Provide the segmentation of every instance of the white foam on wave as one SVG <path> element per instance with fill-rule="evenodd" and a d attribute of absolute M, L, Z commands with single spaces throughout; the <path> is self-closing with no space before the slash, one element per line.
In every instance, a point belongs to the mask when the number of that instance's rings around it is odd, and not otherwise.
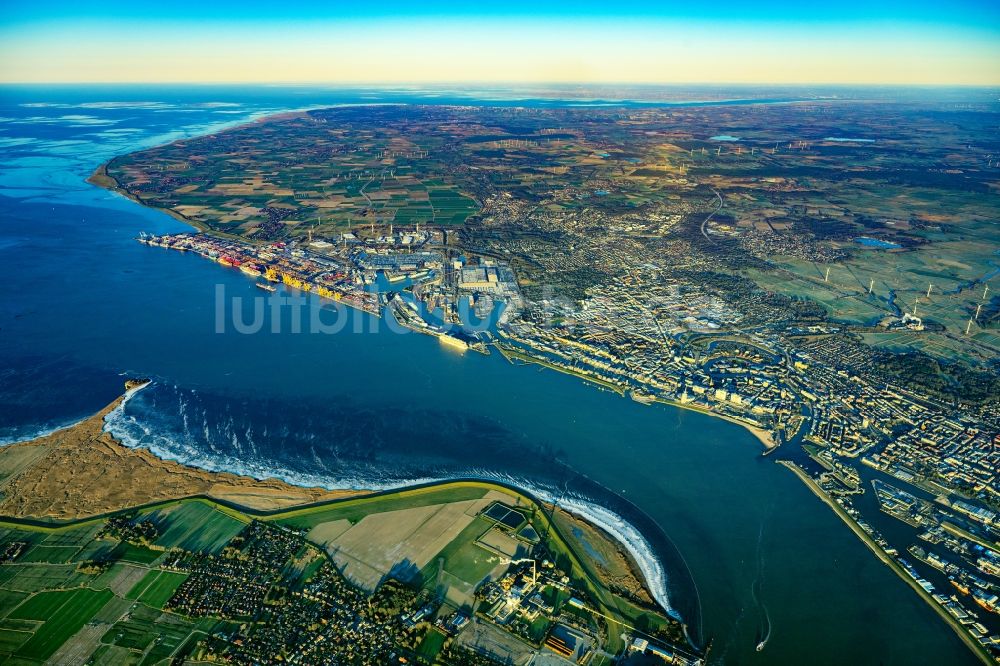
<path fill-rule="evenodd" d="M 133 416 L 125 414 L 124 406 L 144 385 L 130 390 L 120 404 L 105 417 L 104 430 L 129 448 L 145 448 L 158 457 L 212 472 L 226 472 L 261 480 L 272 478 L 300 487 L 318 487 L 330 490 L 363 490 L 384 491 L 400 489 L 416 485 L 445 482 L 455 479 L 456 475 L 416 477 L 405 479 L 379 479 L 364 475 L 350 476 L 300 472 L 277 468 L 272 461 L 257 459 L 248 460 L 217 453 L 206 454 L 205 450 L 191 443 L 154 433 L 151 428 L 142 424 Z M 583 496 L 566 496 L 559 491 L 524 479 L 487 470 L 475 470 L 464 476 L 497 482 L 519 489 L 547 503 L 553 503 L 595 525 L 611 535 L 629 552 L 639 569 L 654 600 L 670 615 L 680 621 L 680 616 L 670 604 L 666 571 L 650 544 L 635 527 L 619 515 Z"/>
<path fill-rule="evenodd" d="M 67 422 L 61 425 L 41 428 L 27 433 L 18 434 L 10 437 L 0 438 L 0 446 L 5 446 L 33 440 L 49 436 L 58 432 L 76 426 L 91 417 L 89 416 Z M 149 385 L 149 383 L 132 388 L 126 391 L 121 402 L 113 411 L 117 411 L 122 409 L 124 405 L 135 393 Z"/>
<path fill-rule="evenodd" d="M 556 504 L 561 508 L 584 519 L 608 533 L 627 549 L 639 568 L 649 590 L 655 601 L 669 614 L 676 619 L 681 619 L 678 613 L 670 604 L 666 570 L 655 554 L 651 545 L 633 525 L 619 515 L 586 497 L 578 495 L 565 495 L 555 489 L 542 486 L 524 479 L 490 472 L 481 472 L 476 476 L 481 476 L 486 480 L 495 480 L 514 487 L 520 488 L 544 502 Z"/>
<path fill-rule="evenodd" d="M 150 381 L 145 382 L 134 386 L 126 390 L 125 394 L 124 394 L 120 403 L 110 412 L 108 416 L 115 411 L 122 411 L 127 403 L 137 394 L 144 389 L 151 387 L 154 382 Z M 104 420 L 107 421 L 107 415 Z"/>
<path fill-rule="evenodd" d="M 439 482 L 446 479 L 433 477 L 386 481 L 381 482 L 360 476 L 353 478 L 340 476 L 335 478 L 327 474 L 313 474 L 279 469 L 268 461 L 256 459 L 248 460 L 221 453 L 208 453 L 194 444 L 155 433 L 153 429 L 140 423 L 135 417 L 127 414 L 119 406 L 105 417 L 104 430 L 124 445 L 136 449 L 143 448 L 148 450 L 159 458 L 172 461 L 211 472 L 227 472 L 260 480 L 275 479 L 300 487 L 318 487 L 330 490 L 392 490 L 416 484 Z M 207 424 L 204 431 L 208 434 Z"/>
<path fill-rule="evenodd" d="M 627 549 L 639 568 L 653 597 L 667 613 L 680 620 L 679 615 L 670 604 L 667 583 L 667 574 L 661 562 L 655 555 L 650 544 L 634 526 L 617 514 L 584 498 L 569 497 L 561 499 L 560 506 L 605 530 L 615 538 Z"/>

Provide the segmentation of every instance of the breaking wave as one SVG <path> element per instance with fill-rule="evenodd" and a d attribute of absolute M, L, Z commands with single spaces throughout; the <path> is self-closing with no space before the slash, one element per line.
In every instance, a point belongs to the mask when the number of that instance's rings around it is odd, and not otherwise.
<path fill-rule="evenodd" d="M 666 571 L 647 539 L 629 522 L 616 513 L 584 496 L 563 494 L 561 490 L 519 478 L 487 471 L 480 471 L 476 476 L 488 481 L 497 481 L 503 484 L 519 488 L 545 502 L 552 503 L 600 528 L 612 536 L 627 549 L 639 568 L 654 599 L 666 612 L 679 621 L 681 615 L 670 605 Z"/>
<path fill-rule="evenodd" d="M 49 436 L 55 433 L 76 426 L 91 417 L 86 415 L 85 417 L 72 420 L 56 426 L 46 426 L 4 437 L 0 437 L 0 447 L 38 439 Z M 124 406 L 136 393 L 149 385 L 148 383 L 131 388 L 126 391 L 122 398 L 121 403 L 114 409 L 121 410 Z"/>
<path fill-rule="evenodd" d="M 129 390 L 121 402 L 105 416 L 104 430 L 129 448 L 145 448 L 158 457 L 212 472 L 227 472 L 260 480 L 271 478 L 302 487 L 319 487 L 330 490 L 394 490 L 417 485 L 445 482 L 459 478 L 474 478 L 510 486 L 548 503 L 553 503 L 595 525 L 614 537 L 629 553 L 637 565 L 653 598 L 670 615 L 680 621 L 680 615 L 670 604 L 666 571 L 649 542 L 635 527 L 618 514 L 582 495 L 567 494 L 559 488 L 490 470 L 478 469 L 414 475 L 404 478 L 386 477 L 384 469 L 354 465 L 350 473 L 343 470 L 331 471 L 312 448 L 308 458 L 324 471 L 315 473 L 281 467 L 279 461 L 259 456 L 250 428 L 236 428 L 231 417 L 224 420 L 218 434 L 221 446 L 215 445 L 207 422 L 191 428 L 191 411 L 183 400 L 179 405 L 178 415 L 183 431 L 176 431 L 176 423 L 156 423 L 162 417 L 148 410 L 139 418 L 125 411 L 126 404 L 148 384 Z M 242 454 L 238 456 L 222 451 L 223 446 Z"/>

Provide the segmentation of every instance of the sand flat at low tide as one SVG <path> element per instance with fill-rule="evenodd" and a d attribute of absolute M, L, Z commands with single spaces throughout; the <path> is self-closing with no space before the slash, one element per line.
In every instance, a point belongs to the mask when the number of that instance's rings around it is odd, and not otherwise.
<path fill-rule="evenodd" d="M 238 503 L 253 509 L 272 510 L 311 502 L 361 494 L 357 491 L 332 491 L 319 488 L 302 488 L 273 479 L 259 480 L 228 473 L 214 473 L 159 459 L 147 450 L 126 448 L 103 430 L 103 418 L 124 399 L 119 398 L 98 413 L 76 424 L 36 439 L 0 448 L 0 515 L 28 518 L 76 519 L 143 504 L 201 494 Z"/>

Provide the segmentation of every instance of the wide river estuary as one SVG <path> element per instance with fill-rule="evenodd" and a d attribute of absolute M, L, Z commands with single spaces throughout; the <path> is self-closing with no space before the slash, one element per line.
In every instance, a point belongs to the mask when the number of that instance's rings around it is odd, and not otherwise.
<path fill-rule="evenodd" d="M 287 321 L 278 333 L 216 333 L 216 289 L 247 299 L 263 295 L 246 276 L 191 255 L 143 246 L 134 240 L 140 231 L 161 233 L 187 231 L 182 223 L 83 182 L 96 166 L 113 156 L 279 110 L 340 103 L 401 102 L 484 104 L 505 103 L 503 91 L 483 92 L 479 98 L 438 92 L 257 88 L 4 88 L 0 95 L 0 441 L 14 441 L 91 414 L 121 393 L 124 375 L 154 378 L 108 425 L 123 442 L 200 466 L 337 486 L 370 487 L 457 476 L 496 477 L 609 510 L 636 528 L 665 572 L 665 595 L 696 636 L 712 642 L 712 664 L 978 664 L 935 613 L 869 551 L 792 473 L 762 456 L 759 442 L 738 426 L 677 408 L 641 405 L 562 374 L 509 363 L 499 355 L 458 354 L 426 336 L 390 332 L 384 322 L 355 312 L 336 335 L 295 333 Z M 764 652 L 755 652 L 756 640 L 767 622 L 773 630 Z M 517 104 L 556 104 L 560 102 L 522 99 Z"/>

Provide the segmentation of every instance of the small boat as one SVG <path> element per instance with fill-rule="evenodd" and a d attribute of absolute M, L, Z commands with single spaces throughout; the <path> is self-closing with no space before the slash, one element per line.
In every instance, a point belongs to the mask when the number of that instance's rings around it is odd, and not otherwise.
<path fill-rule="evenodd" d="M 269 292 L 275 292 L 277 287 L 272 284 L 266 283 L 261 283 L 259 282 L 255 284 L 259 288 Z"/>
<path fill-rule="evenodd" d="M 766 644 L 766 641 L 762 641 L 758 643 L 756 647 L 756 651 L 759 652 L 763 651 L 764 648 Z"/>

